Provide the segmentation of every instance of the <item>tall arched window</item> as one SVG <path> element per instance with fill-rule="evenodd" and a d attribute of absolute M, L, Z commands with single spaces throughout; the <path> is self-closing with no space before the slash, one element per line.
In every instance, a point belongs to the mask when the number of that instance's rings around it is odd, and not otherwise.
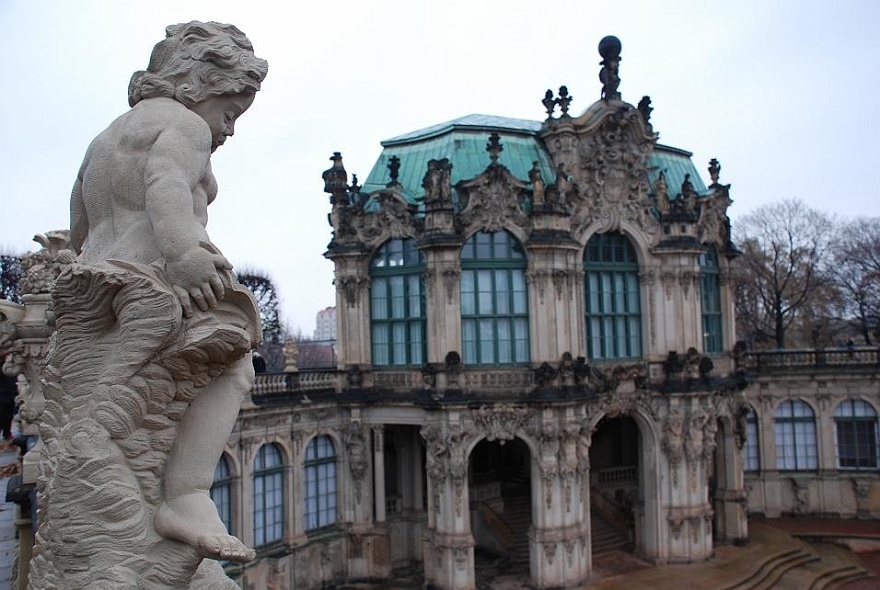
<path fill-rule="evenodd" d="M 701 291 L 703 338 L 703 351 L 708 354 L 719 353 L 723 351 L 720 275 L 718 259 L 716 251 L 714 247 L 700 254 L 699 260 L 701 273 Z"/>
<path fill-rule="evenodd" d="M 877 414 L 873 407 L 863 400 L 849 399 L 842 402 L 836 407 L 834 415 L 837 443 L 838 466 L 842 469 L 878 469 L 878 458 L 878 431 Z"/>
<path fill-rule="evenodd" d="M 746 429 L 745 433 L 746 439 L 743 446 L 743 470 L 747 472 L 756 472 L 760 470 L 759 433 L 757 416 L 753 408 L 749 408 L 745 418 L 745 423 Z"/>
<path fill-rule="evenodd" d="M 220 518 L 229 533 L 233 534 L 232 523 L 232 482 L 231 473 L 228 462 L 225 456 L 222 455 L 215 468 L 213 484 L 210 490 L 210 496 L 216 507 Z"/>
<path fill-rule="evenodd" d="M 517 240 L 504 230 L 493 233 L 477 232 L 462 246 L 461 259 L 462 270 L 461 284 L 462 357 L 465 364 L 481 365 L 526 363 L 530 360 L 528 298 L 525 278 L 526 256 Z"/>
<path fill-rule="evenodd" d="M 305 504 L 305 530 L 312 530 L 332 525 L 336 522 L 336 458 L 332 440 L 326 436 L 319 436 L 312 439 L 307 447 L 304 466 Z"/>
<path fill-rule="evenodd" d="M 639 269 L 636 253 L 628 239 L 620 233 L 595 234 L 587 243 L 584 255 L 586 328 L 589 359 L 616 359 L 640 357 L 642 353 L 641 332 L 640 292 L 638 274 Z"/>
<path fill-rule="evenodd" d="M 269 444 L 261 447 L 257 453 L 254 463 L 253 482 L 254 514 L 254 542 L 256 546 L 263 546 L 281 540 L 283 535 L 284 515 L 284 503 L 283 466 L 281 452 L 275 444 Z"/>
<path fill-rule="evenodd" d="M 814 413 L 811 407 L 803 401 L 796 400 L 782 402 L 776 410 L 775 421 L 776 464 L 777 470 L 813 470 L 818 468 L 818 456 L 816 427 Z"/>
<path fill-rule="evenodd" d="M 373 257 L 370 268 L 371 282 L 371 315 L 372 363 L 376 366 L 403 365 L 421 365 L 425 362 L 426 348 L 424 291 L 423 284 L 424 258 L 421 252 L 416 249 L 414 240 L 395 239 L 384 244 Z"/>

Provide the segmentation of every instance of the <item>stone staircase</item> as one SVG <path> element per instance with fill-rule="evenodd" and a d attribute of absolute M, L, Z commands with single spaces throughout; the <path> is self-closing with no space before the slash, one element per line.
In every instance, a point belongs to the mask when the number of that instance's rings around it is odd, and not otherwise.
<path fill-rule="evenodd" d="M 627 549 L 631 545 L 628 533 L 620 528 L 609 523 L 594 510 L 591 514 L 591 539 L 592 555 L 595 556 L 615 551 Z"/>
<path fill-rule="evenodd" d="M 856 562 L 853 555 L 848 549 L 831 543 L 821 542 L 808 542 L 790 537 L 786 544 L 788 548 L 768 552 L 756 559 L 753 567 L 743 576 L 733 582 L 719 587 L 719 590 L 828 590 L 839 588 L 851 581 L 866 579 L 874 575 Z"/>

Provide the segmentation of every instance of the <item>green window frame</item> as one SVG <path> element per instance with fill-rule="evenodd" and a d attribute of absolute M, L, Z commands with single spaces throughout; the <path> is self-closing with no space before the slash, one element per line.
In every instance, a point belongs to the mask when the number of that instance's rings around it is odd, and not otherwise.
<path fill-rule="evenodd" d="M 471 236 L 462 247 L 461 256 L 462 273 L 460 281 L 463 363 L 473 365 L 514 365 L 525 364 L 530 361 L 529 317 L 528 291 L 525 276 L 527 261 L 525 253 L 518 241 L 505 230 L 492 233 L 480 231 Z"/>
<path fill-rule="evenodd" d="M 756 472 L 760 471 L 760 451 L 759 428 L 757 415 L 754 409 L 749 407 L 745 417 L 745 439 L 742 452 L 743 468 L 744 472 Z"/>
<path fill-rule="evenodd" d="M 278 446 L 274 444 L 266 444 L 259 448 L 254 461 L 253 483 L 254 523 L 254 544 L 258 547 L 281 541 L 283 537 L 284 519 L 284 469 L 281 452 Z"/>
<path fill-rule="evenodd" d="M 621 232 L 595 234 L 587 243 L 584 254 L 585 321 L 588 357 L 592 360 L 610 360 L 642 357 L 642 350 L 639 268 L 636 252 L 629 240 Z"/>
<path fill-rule="evenodd" d="M 834 415 L 838 462 L 839 469 L 856 470 L 876 470 L 880 464 L 880 445 L 878 445 L 878 431 L 877 414 L 873 407 L 866 401 L 857 399 L 849 399 L 842 402 L 835 408 Z"/>
<path fill-rule="evenodd" d="M 818 469 L 818 448 L 815 415 L 812 408 L 805 402 L 798 400 L 789 400 L 781 403 L 776 410 L 774 428 L 776 451 L 776 466 L 778 471 L 809 471 Z"/>
<path fill-rule="evenodd" d="M 713 246 L 700 254 L 699 260 L 701 275 L 701 293 L 703 336 L 703 349 L 705 354 L 717 354 L 723 352 L 720 270 L 717 253 Z"/>
<path fill-rule="evenodd" d="M 426 358 L 426 321 L 424 287 L 424 256 L 417 248 L 413 239 L 394 239 L 386 243 L 378 249 L 370 264 L 371 290 L 371 323 L 372 365 L 377 366 L 423 365 Z"/>
<path fill-rule="evenodd" d="M 332 440 L 327 436 L 319 436 L 312 439 L 307 447 L 304 465 L 304 476 L 305 496 L 304 507 L 305 529 L 310 531 L 334 525 L 337 517 L 336 455 Z"/>

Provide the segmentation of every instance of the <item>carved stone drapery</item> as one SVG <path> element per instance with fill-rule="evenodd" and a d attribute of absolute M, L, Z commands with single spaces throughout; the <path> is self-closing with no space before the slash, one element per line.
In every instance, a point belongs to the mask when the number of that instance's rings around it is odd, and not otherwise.
<path fill-rule="evenodd" d="M 345 301 L 349 308 L 356 308 L 359 304 L 359 297 L 361 290 L 369 287 L 369 279 L 364 277 L 345 276 L 347 277 L 340 277 L 336 279 L 337 288 L 343 295 Z"/>
<path fill-rule="evenodd" d="M 467 462 L 463 442 L 466 436 L 465 431 L 461 424 L 455 423 L 447 426 L 445 430 L 440 426 L 435 424 L 430 424 L 423 427 L 420 433 L 427 443 L 426 454 L 426 471 L 433 481 L 434 501 L 435 508 L 438 512 L 442 511 L 440 500 L 440 487 L 447 479 L 451 481 L 455 495 L 455 511 L 457 516 L 461 515 L 462 509 L 464 488 L 467 478 Z"/>
<path fill-rule="evenodd" d="M 684 419 L 681 413 L 677 408 L 673 408 L 669 412 L 664 421 L 663 426 L 663 436 L 661 444 L 661 448 L 667 455 L 672 473 L 673 481 L 673 485 L 678 486 L 678 468 L 681 462 L 683 456 L 684 434 Z"/>
<path fill-rule="evenodd" d="M 367 456 L 368 452 L 366 428 L 358 422 L 351 422 L 343 429 L 343 439 L 345 446 L 349 468 L 355 488 L 355 495 L 357 503 L 362 502 L 363 492 L 363 486 L 367 470 L 369 464 Z"/>
<path fill-rule="evenodd" d="M 515 438 L 517 433 L 532 417 L 530 410 L 526 407 L 508 406 L 485 406 L 472 410 L 471 415 L 478 432 L 484 433 L 488 442 L 497 440 L 502 444 Z"/>

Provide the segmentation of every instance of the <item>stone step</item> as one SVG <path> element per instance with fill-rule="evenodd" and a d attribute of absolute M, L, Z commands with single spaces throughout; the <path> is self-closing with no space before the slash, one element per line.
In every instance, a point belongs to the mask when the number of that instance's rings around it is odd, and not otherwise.
<path fill-rule="evenodd" d="M 758 564 L 756 568 L 752 570 L 745 577 L 722 587 L 718 590 L 766 590 L 777 587 L 777 583 L 788 571 L 802 566 L 813 561 L 817 561 L 819 557 L 801 548 L 793 548 L 788 550 L 770 554 Z"/>

